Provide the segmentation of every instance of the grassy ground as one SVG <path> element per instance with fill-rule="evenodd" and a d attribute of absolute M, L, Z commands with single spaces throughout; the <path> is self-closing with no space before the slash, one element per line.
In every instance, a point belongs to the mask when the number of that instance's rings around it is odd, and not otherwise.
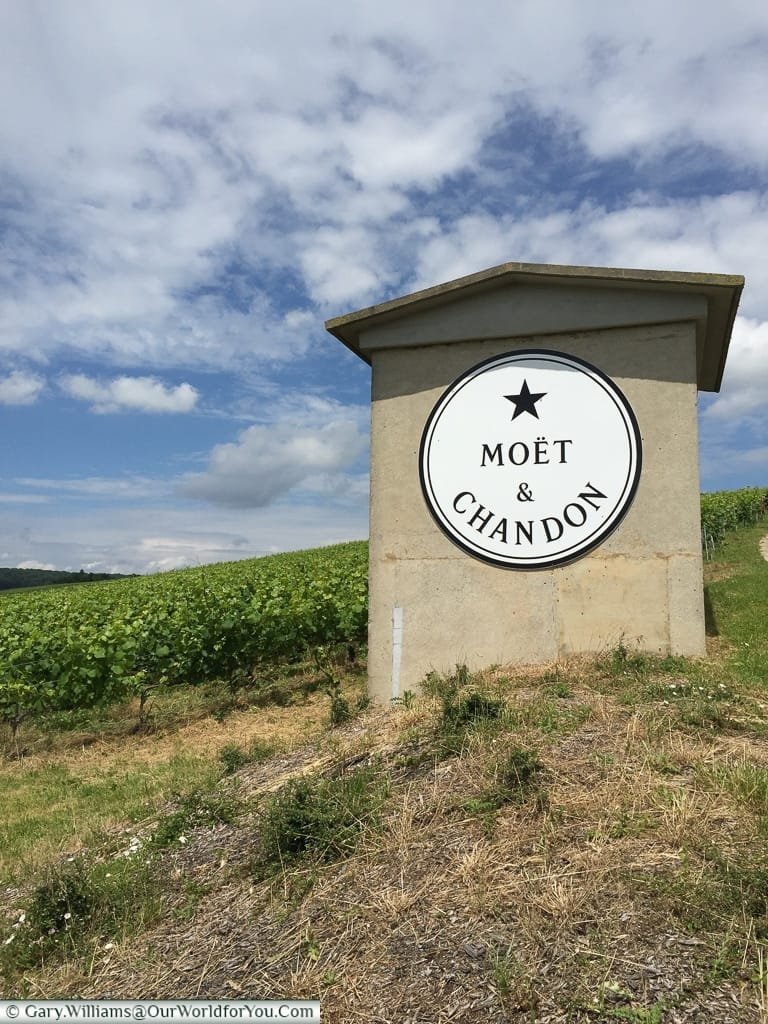
<path fill-rule="evenodd" d="M 0 887 L 22 885 L 60 856 L 73 854 L 104 833 L 132 825 L 163 807 L 176 794 L 212 786 L 221 775 L 228 748 L 290 749 L 321 733 L 329 719 L 329 699 L 322 687 L 324 678 L 313 662 L 280 668 L 251 688 L 233 692 L 224 684 L 185 688 L 176 687 L 156 692 L 142 713 L 137 702 L 79 713 L 52 715 L 35 725 L 25 723 L 15 741 L 8 730 L 0 740 L 0 809 Z M 363 692 L 364 665 L 339 666 L 351 703 L 355 703 Z"/>
<path fill-rule="evenodd" d="M 331 730 L 327 695 L 301 693 L 301 675 L 292 682 L 296 703 L 282 708 L 217 707 L 221 692 L 184 713 L 177 707 L 143 734 L 102 724 L 101 739 L 82 748 L 87 730 L 25 736 L 28 753 L 0 773 L 15 852 L 5 861 L 7 921 L 0 958 L 7 993 L 126 998 L 319 996 L 329 1021 L 507 1021 L 554 1022 L 633 1021 L 639 1024 L 768 1021 L 768 629 L 768 565 L 757 553 L 767 522 L 734 534 L 706 567 L 710 655 L 701 661 L 643 656 L 620 645 L 597 659 L 550 666 L 536 673 L 498 669 L 430 679 L 425 696 L 391 709 L 370 710 Z M 57 807 L 55 839 L 40 843 L 46 802 Z M 352 705 L 363 681 L 346 679 L 344 695 Z"/>

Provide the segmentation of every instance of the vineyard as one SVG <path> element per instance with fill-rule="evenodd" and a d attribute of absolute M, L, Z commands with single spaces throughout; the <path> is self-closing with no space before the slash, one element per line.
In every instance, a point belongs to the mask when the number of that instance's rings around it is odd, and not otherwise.
<path fill-rule="evenodd" d="M 332 547 L 103 583 L 6 595 L 0 601 L 0 718 L 15 729 L 22 720 L 47 712 L 107 704 L 139 695 L 150 685 L 193 684 L 247 672 L 261 664 L 300 657 L 320 645 L 356 643 L 365 639 L 367 620 L 367 543 L 353 542 Z M 768 508 L 768 487 L 702 495 L 702 544 L 708 555 L 729 529 L 758 520 Z"/>
<path fill-rule="evenodd" d="M 101 705 L 129 698 L 153 684 L 191 684 L 228 677 L 262 663 L 298 656 L 319 645 L 363 640 L 367 624 L 367 543 L 353 542 L 332 547 L 102 583 L 5 595 L 0 602 L 0 717 L 14 728 L 24 719 L 44 712 Z"/>
<path fill-rule="evenodd" d="M 766 514 L 768 507 L 768 488 L 744 488 L 736 491 L 725 491 L 702 494 L 701 502 L 702 548 L 707 556 L 720 543 L 727 532 L 740 526 L 754 523 Z"/>

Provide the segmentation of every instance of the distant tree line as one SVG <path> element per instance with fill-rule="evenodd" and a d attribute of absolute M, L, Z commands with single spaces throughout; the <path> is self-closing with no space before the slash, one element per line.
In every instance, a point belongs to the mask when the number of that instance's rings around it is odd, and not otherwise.
<path fill-rule="evenodd" d="M 77 572 L 38 569 L 8 568 L 0 568 L 0 591 L 14 589 L 32 587 L 44 587 L 53 585 L 99 581 L 112 579 L 125 578 L 125 574 L 114 574 L 86 572 L 82 569 Z"/>

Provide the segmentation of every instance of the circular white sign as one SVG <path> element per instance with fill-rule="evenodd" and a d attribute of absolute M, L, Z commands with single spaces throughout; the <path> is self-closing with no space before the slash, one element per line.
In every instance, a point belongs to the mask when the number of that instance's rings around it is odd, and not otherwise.
<path fill-rule="evenodd" d="M 467 553 L 498 566 L 521 569 L 548 568 L 573 561 L 599 545 L 619 524 L 631 504 L 639 481 L 642 459 L 641 439 L 636 418 L 624 394 L 604 373 L 581 359 L 554 351 L 530 348 L 493 357 L 469 369 L 448 388 L 432 410 L 423 433 L 420 451 L 421 486 L 428 506 L 439 527 Z"/>

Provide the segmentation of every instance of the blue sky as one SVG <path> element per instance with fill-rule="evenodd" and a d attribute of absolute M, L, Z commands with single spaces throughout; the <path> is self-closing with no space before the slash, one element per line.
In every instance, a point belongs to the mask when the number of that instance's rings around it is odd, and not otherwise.
<path fill-rule="evenodd" d="M 746 281 L 722 392 L 700 398 L 702 487 L 709 489 L 768 483 L 768 176 L 768 7 L 757 0 L 719 4 L 542 0 L 404 3 L 205 0 L 84 0 L 54 4 L 28 0 L 0 7 L 0 409 L 0 565 L 149 572 L 367 536 L 369 369 L 322 329 L 329 317 L 511 260 L 745 274 Z"/>

